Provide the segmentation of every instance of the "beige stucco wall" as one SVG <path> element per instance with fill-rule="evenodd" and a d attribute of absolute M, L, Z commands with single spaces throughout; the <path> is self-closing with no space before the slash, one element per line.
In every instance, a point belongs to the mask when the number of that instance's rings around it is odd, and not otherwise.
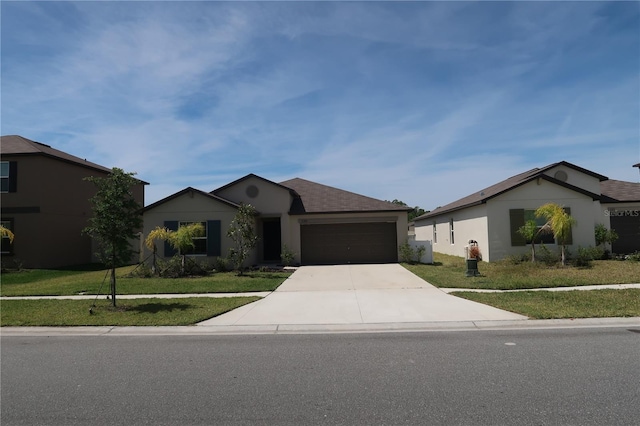
<path fill-rule="evenodd" d="M 587 196 L 555 184 L 542 180 L 535 180 L 513 190 L 487 201 L 489 224 L 489 235 L 491 250 L 488 257 L 492 260 L 498 260 L 512 254 L 526 253 L 530 250 L 530 246 L 511 246 L 509 209 L 521 209 L 534 210 L 546 203 L 552 202 L 571 209 L 571 215 L 576 219 L 577 223 L 572 229 L 573 243 L 570 248 L 573 252 L 579 246 L 595 246 L 594 227 L 600 217 L 599 202 Z M 552 250 L 556 249 L 556 244 L 549 244 L 548 247 Z"/>
<path fill-rule="evenodd" d="M 564 171 L 567 175 L 566 183 L 578 187 L 596 194 L 600 194 L 600 183 L 599 179 L 583 173 L 572 168 L 567 167 L 560 165 L 547 170 L 544 174 L 553 178 L 557 171 Z"/>
<path fill-rule="evenodd" d="M 469 240 L 477 241 L 484 260 L 489 260 L 488 255 L 488 240 L 487 236 L 488 230 L 486 214 L 486 205 L 483 204 L 466 209 L 449 213 L 430 219 L 422 220 L 416 223 L 416 239 L 421 240 L 432 240 L 433 242 L 433 251 L 446 254 L 463 257 L 465 256 L 465 248 L 468 244 Z M 454 240 L 453 244 L 451 243 L 450 222 L 451 218 L 454 222 Z M 433 224 L 434 220 L 436 222 L 437 242 L 433 240 Z"/>
<path fill-rule="evenodd" d="M 222 237 L 221 246 L 221 256 L 226 256 L 231 246 L 231 242 L 226 236 L 227 231 L 237 211 L 235 207 L 215 200 L 193 191 L 182 195 L 159 205 L 144 213 L 144 238 L 146 238 L 152 230 L 159 226 L 164 227 L 164 221 L 170 220 L 194 222 L 205 222 L 208 220 L 220 220 Z M 158 254 L 162 256 L 164 255 L 163 243 L 157 241 Z M 145 259 L 153 252 L 145 247 Z M 255 254 L 249 261 L 255 262 Z M 196 256 L 204 259 L 208 256 Z"/>
<path fill-rule="evenodd" d="M 258 178 L 251 176 L 215 194 L 221 197 L 239 204 L 241 203 L 250 204 L 258 210 L 263 215 L 280 215 L 288 212 L 292 201 L 292 197 L 289 190 Z M 247 194 L 247 190 L 250 186 L 254 186 L 259 189 L 257 196 L 251 197 Z"/>

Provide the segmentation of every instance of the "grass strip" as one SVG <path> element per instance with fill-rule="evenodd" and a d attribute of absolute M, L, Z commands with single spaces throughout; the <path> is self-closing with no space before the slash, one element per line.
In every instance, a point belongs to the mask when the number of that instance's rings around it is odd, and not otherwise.
<path fill-rule="evenodd" d="M 610 317 L 633 317 L 640 316 L 640 289 L 605 289 L 607 290 L 569 291 L 528 291 L 499 293 L 454 292 L 453 295 L 537 319 L 599 318 Z"/>
<path fill-rule="evenodd" d="M 174 293 L 178 294 L 197 293 L 233 293 L 275 290 L 291 274 L 286 272 L 252 272 L 239 276 L 233 272 L 222 272 L 202 277 L 170 278 L 144 278 L 128 276 L 134 267 L 129 266 L 117 269 L 116 276 L 116 282 L 117 294 L 163 294 Z M 56 295 L 97 294 L 107 294 L 109 290 L 109 278 L 106 270 L 90 271 L 52 270 L 27 270 L 19 272 L 3 273 L 0 291 L 0 296 L 33 296 Z"/>
<path fill-rule="evenodd" d="M 466 266 L 464 258 L 434 253 L 434 265 L 418 264 L 402 264 L 406 269 L 430 283 L 438 287 L 485 289 L 499 289 L 503 290 L 577 286 L 636 283 L 640 283 L 640 262 L 608 260 L 600 261 L 593 261 L 592 267 L 582 268 L 569 266 L 565 267 L 548 267 L 543 264 L 527 262 L 518 264 L 514 264 L 507 261 L 489 262 L 479 262 L 478 266 L 481 276 L 477 277 L 465 277 Z"/>
<path fill-rule="evenodd" d="M 82 300 L 5 300 L 0 302 L 1 311 L 0 326 L 178 326 L 191 325 L 219 315 L 261 298 L 255 297 L 239 297 L 225 298 L 195 297 L 176 299 L 120 299 L 116 308 L 111 307 L 111 300 L 99 299 L 93 309 L 93 315 L 88 312 L 94 301 Z"/>

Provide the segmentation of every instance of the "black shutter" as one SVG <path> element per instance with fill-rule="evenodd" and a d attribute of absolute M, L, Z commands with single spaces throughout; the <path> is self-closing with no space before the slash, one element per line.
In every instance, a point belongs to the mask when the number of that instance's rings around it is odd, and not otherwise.
<path fill-rule="evenodd" d="M 9 180 L 8 178 L 9 183 L 8 192 L 12 193 L 17 192 L 17 162 L 15 161 L 10 161 L 9 164 Z"/>
<path fill-rule="evenodd" d="M 513 246 L 525 246 L 526 242 L 525 238 L 517 232 L 520 227 L 524 226 L 525 222 L 524 217 L 524 209 L 509 209 L 510 222 L 511 244 Z"/>
<path fill-rule="evenodd" d="M 164 256 L 167 257 L 172 257 L 177 254 L 177 250 L 175 250 L 166 240 L 164 243 Z M 165 221 L 164 223 L 164 227 L 172 231 L 177 231 L 179 226 L 179 222 L 177 221 Z"/>
<path fill-rule="evenodd" d="M 221 256 L 221 220 L 207 220 L 207 256 Z"/>
<path fill-rule="evenodd" d="M 569 231 L 569 233 L 565 242 L 565 245 L 572 245 L 572 227 Z M 563 207 L 564 211 L 570 216 L 571 214 L 571 209 L 568 207 Z"/>

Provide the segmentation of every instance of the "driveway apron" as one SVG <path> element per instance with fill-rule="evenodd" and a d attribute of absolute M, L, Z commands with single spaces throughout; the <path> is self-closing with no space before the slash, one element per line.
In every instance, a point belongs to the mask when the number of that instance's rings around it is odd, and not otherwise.
<path fill-rule="evenodd" d="M 379 265 L 355 265 L 303 266 L 296 270 L 278 289 L 261 300 L 203 322 L 198 325 L 231 325 L 346 324 L 413 323 L 420 322 L 457 321 L 525 320 L 526 317 L 447 294 L 418 277 L 398 264 L 383 264 Z"/>

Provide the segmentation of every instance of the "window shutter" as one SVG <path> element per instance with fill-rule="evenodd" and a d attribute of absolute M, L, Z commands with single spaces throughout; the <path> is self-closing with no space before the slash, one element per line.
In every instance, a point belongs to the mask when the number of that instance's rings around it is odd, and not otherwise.
<path fill-rule="evenodd" d="M 207 223 L 207 256 L 221 256 L 221 220 L 208 220 Z"/>
<path fill-rule="evenodd" d="M 164 243 L 164 256 L 167 257 L 172 257 L 177 254 L 177 250 L 175 250 L 166 240 Z M 164 227 L 172 231 L 174 231 L 178 230 L 179 225 L 179 221 L 165 221 L 164 223 Z"/>
<path fill-rule="evenodd" d="M 8 192 L 12 193 L 17 192 L 17 162 L 15 161 L 10 161 L 9 164 L 9 185 Z"/>
<path fill-rule="evenodd" d="M 570 229 L 566 240 L 565 243 L 565 245 L 572 245 L 572 229 Z M 571 209 L 568 207 L 564 207 L 564 211 L 569 215 L 571 215 Z"/>
<path fill-rule="evenodd" d="M 524 209 L 509 209 L 510 222 L 511 244 L 513 246 L 525 246 L 526 242 L 525 238 L 517 232 L 520 227 L 524 226 L 525 222 L 524 215 Z"/>

